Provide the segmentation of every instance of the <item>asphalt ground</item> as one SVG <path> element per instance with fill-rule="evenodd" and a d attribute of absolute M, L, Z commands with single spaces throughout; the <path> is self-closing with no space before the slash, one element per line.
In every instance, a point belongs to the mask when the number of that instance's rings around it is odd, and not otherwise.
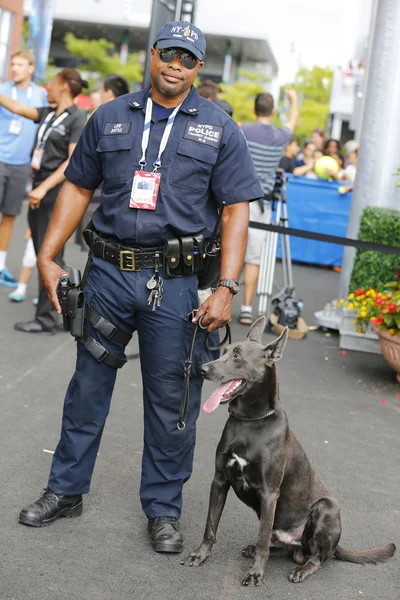
<path fill-rule="evenodd" d="M 157 555 L 151 550 L 138 496 L 141 464 L 142 426 L 141 381 L 138 360 L 131 360 L 119 373 L 110 414 L 101 445 L 90 494 L 84 498 L 84 513 L 79 519 L 61 519 L 48 528 L 31 528 L 18 524 L 19 509 L 37 498 L 46 484 L 53 451 L 58 441 L 63 397 L 74 368 L 75 344 L 68 334 L 33 336 L 13 331 L 13 322 L 32 318 L 35 313 L 30 301 L 36 294 L 36 276 L 28 287 L 29 300 L 19 305 L 9 303 L 6 288 L 0 286 L 0 457 L 1 465 L 0 600 L 132 600 L 244 600 L 255 598 L 279 600 L 398 600 L 400 596 L 399 556 L 377 566 L 360 566 L 333 560 L 302 584 L 292 584 L 287 578 L 294 564 L 285 555 L 271 556 L 262 588 L 243 588 L 240 581 L 250 562 L 240 555 L 242 547 L 255 541 L 257 534 L 257 516 L 230 493 L 220 525 L 218 539 L 208 563 L 197 569 L 181 566 L 179 561 L 200 543 L 205 523 L 215 450 L 228 412 L 223 406 L 210 416 L 202 412 L 198 422 L 198 436 L 193 477 L 185 486 L 181 526 L 185 536 L 184 555 Z M 339 353 L 337 334 L 313 331 L 302 341 L 290 341 L 278 368 L 282 400 L 291 425 L 331 494 L 340 501 L 343 527 L 341 546 L 355 550 L 380 546 L 392 541 L 400 545 L 399 464 L 400 385 L 381 356 L 355 352 Z M 314 312 L 337 295 L 339 275 L 333 271 L 297 265 L 294 269 L 296 291 L 305 303 L 303 317 L 312 325 Z M 24 214 L 18 220 L 8 259 L 8 268 L 17 274 L 23 253 Z M 82 268 L 86 257 L 74 243 L 67 243 L 66 263 Z M 241 340 L 247 329 L 236 322 L 242 298 L 236 296 L 233 308 L 233 339 Z M 204 399 L 212 390 L 211 383 L 204 384 Z M 127 350 L 134 354 L 137 345 L 134 339 Z M 265 342 L 272 338 L 272 334 L 265 334 Z M 282 278 L 278 267 L 277 285 Z"/>

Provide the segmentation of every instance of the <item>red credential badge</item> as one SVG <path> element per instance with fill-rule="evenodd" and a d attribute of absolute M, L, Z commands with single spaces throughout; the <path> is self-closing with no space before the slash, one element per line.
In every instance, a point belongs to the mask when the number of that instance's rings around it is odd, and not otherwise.
<path fill-rule="evenodd" d="M 132 208 L 148 210 L 155 210 L 156 206 L 161 174 L 156 172 L 135 171 L 134 176 L 129 207 Z"/>
<path fill-rule="evenodd" d="M 44 151 L 42 147 L 38 146 L 36 146 L 33 153 L 31 161 L 31 165 L 34 170 L 40 170 Z"/>

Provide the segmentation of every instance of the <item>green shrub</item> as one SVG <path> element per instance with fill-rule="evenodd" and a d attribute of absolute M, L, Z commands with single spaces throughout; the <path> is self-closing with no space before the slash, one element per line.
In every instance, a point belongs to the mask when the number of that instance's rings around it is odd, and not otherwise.
<path fill-rule="evenodd" d="M 358 288 L 366 289 L 370 287 L 375 288 L 381 288 L 386 283 L 397 279 L 397 271 L 400 267 L 400 256 L 365 250 L 357 249 L 350 282 L 349 291 L 353 291 Z M 380 243 L 392 246 L 400 246 L 400 211 L 377 207 L 368 207 L 364 209 L 361 219 L 358 239 L 367 242 L 371 242 Z"/>

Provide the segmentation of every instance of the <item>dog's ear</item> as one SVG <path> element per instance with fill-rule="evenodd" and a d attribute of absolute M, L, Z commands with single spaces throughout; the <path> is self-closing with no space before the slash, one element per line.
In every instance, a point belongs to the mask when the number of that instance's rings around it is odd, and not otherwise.
<path fill-rule="evenodd" d="M 271 365 L 276 362 L 282 358 L 284 349 L 286 345 L 288 337 L 288 329 L 286 326 L 285 328 L 279 337 L 265 347 L 264 351 L 267 360 L 267 364 Z"/>
<path fill-rule="evenodd" d="M 266 317 L 261 315 L 254 323 L 251 327 L 249 331 L 247 336 L 247 340 L 257 342 L 261 344 L 263 334 L 265 329 L 266 323 Z"/>

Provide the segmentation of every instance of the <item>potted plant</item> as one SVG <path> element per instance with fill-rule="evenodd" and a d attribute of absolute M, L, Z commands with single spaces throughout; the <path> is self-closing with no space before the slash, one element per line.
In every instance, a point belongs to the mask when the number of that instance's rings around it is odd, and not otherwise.
<path fill-rule="evenodd" d="M 340 337 L 339 344 L 341 349 L 359 351 L 377 354 L 382 354 L 378 336 L 372 323 L 368 323 L 364 322 L 364 309 L 368 301 L 371 301 L 376 291 L 371 289 L 365 290 L 358 289 L 349 294 L 347 301 L 341 300 L 338 302 L 338 306 L 341 310 L 341 318 L 339 328 Z M 362 318 L 359 314 L 362 313 Z"/>
<path fill-rule="evenodd" d="M 348 296 L 347 308 L 355 313 L 355 319 L 354 324 L 357 328 L 358 332 L 365 333 L 372 325 L 377 333 L 383 356 L 391 367 L 396 371 L 398 380 L 400 383 L 400 282 L 386 283 L 381 292 L 371 288 L 367 289 L 357 289 Z M 343 300 L 340 304 L 346 304 Z"/>

